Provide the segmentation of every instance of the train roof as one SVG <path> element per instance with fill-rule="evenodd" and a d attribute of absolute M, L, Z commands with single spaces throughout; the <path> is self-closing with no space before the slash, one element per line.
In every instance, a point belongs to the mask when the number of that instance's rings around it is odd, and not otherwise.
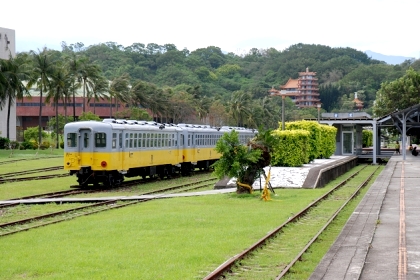
<path fill-rule="evenodd" d="M 183 123 L 176 125 L 175 124 L 159 123 L 151 121 L 139 120 L 110 119 L 105 119 L 102 121 L 82 121 L 72 122 L 65 125 L 65 129 L 74 131 L 83 128 L 121 129 L 126 130 L 149 130 L 153 131 L 157 130 L 166 131 L 181 131 L 204 132 L 213 132 L 217 131 L 224 132 L 228 132 L 232 130 L 235 130 L 241 133 L 245 132 L 256 133 L 257 131 L 253 129 L 249 129 L 240 127 L 230 127 L 228 126 L 216 127 L 208 125 L 194 124 L 187 124 Z"/>

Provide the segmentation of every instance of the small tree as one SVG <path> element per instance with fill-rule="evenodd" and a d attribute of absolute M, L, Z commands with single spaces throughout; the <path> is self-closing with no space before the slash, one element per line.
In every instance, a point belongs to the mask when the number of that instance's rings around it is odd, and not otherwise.
<path fill-rule="evenodd" d="M 30 141 L 32 140 L 39 144 L 37 141 L 37 139 L 39 135 L 39 128 L 38 126 L 36 127 L 31 127 L 27 128 L 24 132 L 24 140 L 29 142 Z M 42 138 L 46 138 L 48 136 L 46 132 L 42 130 L 41 136 L 42 136 L 41 140 Z"/>
<path fill-rule="evenodd" d="M 262 168 L 269 165 L 271 159 L 270 150 L 275 139 L 271 134 L 271 131 L 262 131 L 253 139 L 246 146 L 240 143 L 238 137 L 239 133 L 234 130 L 230 133 L 225 133 L 216 145 L 216 151 L 222 154 L 221 158 L 213 165 L 215 175 L 220 179 L 226 176 L 237 178 L 237 193 L 252 192 L 252 186 L 254 182 L 258 177 Z"/>

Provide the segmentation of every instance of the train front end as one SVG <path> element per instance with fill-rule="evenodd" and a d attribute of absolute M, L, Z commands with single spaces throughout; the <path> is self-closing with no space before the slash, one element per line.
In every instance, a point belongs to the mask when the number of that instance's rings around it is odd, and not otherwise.
<path fill-rule="evenodd" d="M 75 174 L 80 187 L 86 187 L 90 185 L 96 186 L 100 183 L 106 186 L 111 186 L 122 182 L 123 176 L 116 171 L 119 168 L 112 163 L 117 161 L 112 158 L 118 155 L 112 153 L 111 148 L 114 142 L 112 127 L 110 124 L 93 121 L 83 121 L 70 123 L 65 125 L 64 132 L 65 141 L 64 146 L 64 169 L 68 171 L 71 175 Z"/>

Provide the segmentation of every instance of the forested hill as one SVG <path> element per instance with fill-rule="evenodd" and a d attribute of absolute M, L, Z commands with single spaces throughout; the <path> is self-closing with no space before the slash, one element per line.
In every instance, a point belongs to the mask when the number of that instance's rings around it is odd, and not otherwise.
<path fill-rule="evenodd" d="M 267 49 L 251 49 L 248 54 L 240 56 L 233 53 L 223 53 L 219 47 L 212 46 L 191 51 L 186 49 L 180 50 L 173 44 L 160 45 L 156 44 L 144 44 L 138 43 L 125 47 L 113 42 L 103 44 L 93 45 L 85 48 L 83 44 L 64 46 L 63 52 L 66 48 L 73 50 L 77 47 L 93 61 L 100 65 L 107 78 L 112 79 L 124 73 L 128 73 L 133 80 L 142 80 L 155 84 L 160 87 L 168 86 L 173 87 L 184 84 L 192 86 L 201 85 L 201 93 L 209 97 L 217 96 L 222 99 L 228 100 L 232 92 L 240 90 L 251 93 L 255 99 L 267 96 L 267 90 L 273 86 L 277 88 L 291 78 L 298 78 L 298 72 L 304 72 L 307 66 L 311 71 L 315 71 L 319 80 L 321 98 L 324 109 L 328 111 L 348 110 L 354 93 L 358 91 L 358 96 L 365 104 L 367 108 L 371 107 L 376 93 L 382 82 L 393 80 L 402 76 L 409 65 L 409 60 L 400 65 L 388 65 L 383 62 L 371 59 L 364 53 L 351 48 L 333 48 L 322 45 L 296 44 L 282 51 L 273 48 Z M 420 62 L 416 61 L 411 66 L 420 70 Z"/>

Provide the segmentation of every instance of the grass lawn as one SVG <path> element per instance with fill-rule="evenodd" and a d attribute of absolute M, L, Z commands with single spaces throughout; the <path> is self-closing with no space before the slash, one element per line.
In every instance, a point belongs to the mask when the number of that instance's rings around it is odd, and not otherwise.
<path fill-rule="evenodd" d="M 59 156 L 63 156 L 65 150 L 61 149 L 57 149 L 35 150 L 1 150 L 0 148 L 0 162 L 13 160 L 20 159 L 30 159 L 41 158 Z"/>
<path fill-rule="evenodd" d="M 239 196 L 233 194 L 159 200 L 84 217 L 54 225 L 0 238 L 0 254 L 6 257 L 0 263 L 0 279 L 15 279 L 19 278 L 34 279 L 200 279 L 209 273 L 227 259 L 248 247 L 283 222 L 291 215 L 308 204 L 327 189 L 313 190 L 276 190 L 277 195 L 272 201 L 266 202 L 260 200 L 260 194 Z"/>

